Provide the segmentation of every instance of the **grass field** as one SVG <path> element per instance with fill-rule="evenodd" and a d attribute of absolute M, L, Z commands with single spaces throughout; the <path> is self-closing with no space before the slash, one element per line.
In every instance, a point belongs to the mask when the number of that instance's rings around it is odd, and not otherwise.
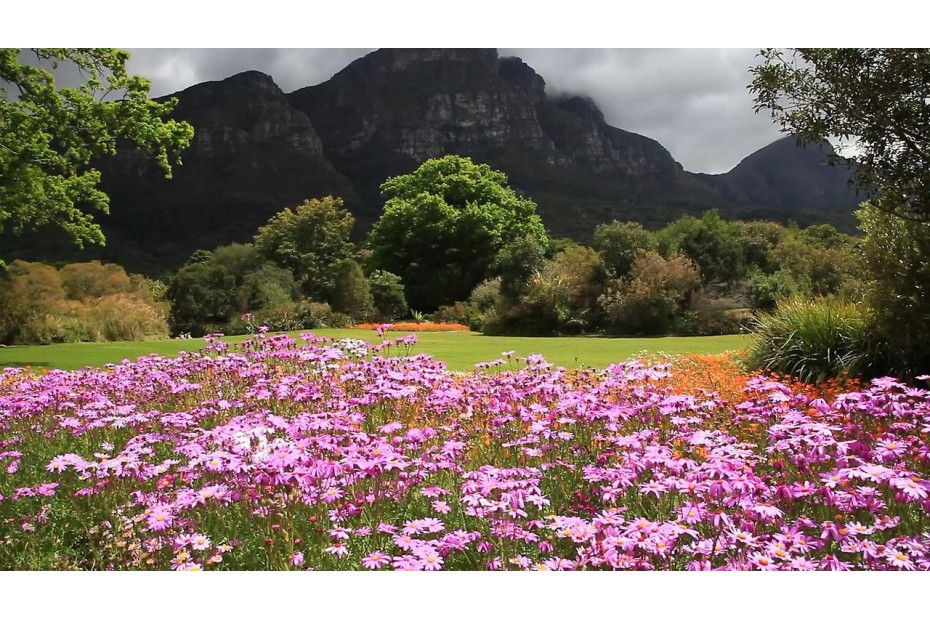
<path fill-rule="evenodd" d="M 749 337 L 741 335 L 702 337 L 624 338 L 576 337 L 539 338 L 492 337 L 470 332 L 448 332 L 444 333 L 418 333 L 413 353 L 427 353 L 444 362 L 453 370 L 470 370 L 477 363 L 501 358 L 503 352 L 513 351 L 516 356 L 542 354 L 549 362 L 566 367 L 592 366 L 601 367 L 634 357 L 644 352 L 673 354 L 694 353 L 710 354 L 743 349 Z M 100 366 L 150 354 L 173 356 L 183 350 L 198 350 L 206 344 L 203 339 L 139 342 L 80 343 L 39 346 L 15 346 L 0 349 L 0 366 L 28 366 L 69 370 L 89 366 Z M 322 329 L 312 331 L 317 335 L 336 339 L 354 338 L 376 343 L 380 340 L 374 331 L 347 329 Z M 245 335 L 226 339 L 235 344 L 244 340 Z M 401 337 L 410 332 L 389 332 L 389 337 Z"/>

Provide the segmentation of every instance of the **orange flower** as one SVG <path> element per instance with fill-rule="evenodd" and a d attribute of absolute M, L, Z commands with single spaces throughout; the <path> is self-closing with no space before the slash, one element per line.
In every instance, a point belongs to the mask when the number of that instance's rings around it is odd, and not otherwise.
<path fill-rule="evenodd" d="M 410 332 L 435 332 L 458 331 L 470 331 L 469 327 L 461 324 L 453 323 L 421 323 L 408 322 L 404 323 L 393 323 L 389 331 L 399 332 L 403 331 Z M 363 329 L 374 330 L 381 326 L 380 324 L 372 323 L 360 323 L 352 326 L 352 329 Z"/>

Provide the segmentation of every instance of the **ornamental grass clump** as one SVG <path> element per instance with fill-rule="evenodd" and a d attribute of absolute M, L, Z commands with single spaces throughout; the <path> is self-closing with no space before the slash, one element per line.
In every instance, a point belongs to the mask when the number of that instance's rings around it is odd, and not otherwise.
<path fill-rule="evenodd" d="M 820 298 L 808 299 L 797 297 L 781 301 L 773 313 L 760 315 L 754 322 L 751 339 L 745 361 L 749 368 L 793 376 L 805 382 L 812 382 L 834 377 L 859 374 L 867 371 L 871 360 L 869 319 L 862 306 L 849 301 L 833 298 Z"/>
<path fill-rule="evenodd" d="M 744 377 L 741 393 L 674 389 L 674 367 L 628 362 L 599 371 L 555 368 L 539 356 L 494 360 L 469 373 L 454 374 L 427 355 L 411 355 L 415 335 L 370 346 L 363 341 L 260 335 L 235 349 L 216 339 L 201 353 L 183 353 L 176 359 L 153 356 L 100 369 L 35 373 L 13 368 L 0 373 L 0 569 L 307 570 L 921 570 L 930 569 L 930 392 L 889 379 L 877 380 L 855 392 L 820 399 L 763 376 Z"/>

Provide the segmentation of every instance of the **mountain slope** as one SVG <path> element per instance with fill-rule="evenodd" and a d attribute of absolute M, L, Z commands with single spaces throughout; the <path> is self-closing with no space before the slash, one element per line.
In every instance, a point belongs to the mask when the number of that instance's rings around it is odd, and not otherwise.
<path fill-rule="evenodd" d="M 387 177 L 410 172 L 426 159 L 450 153 L 465 155 L 507 172 L 514 188 L 536 200 L 543 220 L 553 234 L 587 240 L 596 225 L 613 219 L 636 220 L 655 228 L 681 215 L 718 207 L 727 216 L 834 223 L 851 230 L 857 197 L 847 186 L 844 168 L 824 166 L 829 147 L 800 149 L 788 137 L 750 155 L 726 175 L 690 174 L 655 140 L 608 125 L 594 102 L 581 96 L 549 97 L 542 77 L 518 58 L 499 58 L 495 49 L 386 49 L 358 59 L 324 83 L 284 94 L 270 76 L 251 70 L 217 82 L 200 83 L 174 95 L 179 101 L 175 115 L 194 124 L 195 138 L 173 180 L 166 180 L 135 150 L 122 150 L 116 159 L 101 164 L 105 190 L 110 194 L 112 215 L 100 217 L 109 245 L 78 253 L 54 230 L 20 239 L 0 239 L 2 256 L 67 260 L 107 259 L 150 274 L 175 269 L 196 249 L 249 240 L 257 228 L 278 211 L 310 197 L 340 195 L 358 219 L 357 238 L 378 218 L 383 204 L 378 188 Z"/>

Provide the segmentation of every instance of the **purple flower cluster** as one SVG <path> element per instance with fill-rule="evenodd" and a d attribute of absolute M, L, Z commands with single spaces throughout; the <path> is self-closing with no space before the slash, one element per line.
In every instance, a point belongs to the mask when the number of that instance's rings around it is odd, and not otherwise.
<path fill-rule="evenodd" d="M 930 568 L 930 393 L 886 378 L 829 402 L 794 393 L 779 382 L 751 379 L 740 402 L 725 402 L 712 393 L 677 394 L 664 387 L 668 369 L 629 362 L 599 372 L 556 369 L 537 356 L 519 360 L 518 370 L 490 369 L 462 375 L 425 355 L 379 357 L 413 344 L 410 338 L 382 343 L 376 351 L 306 335 L 300 344 L 285 336 L 260 335 L 233 352 L 217 339 L 204 352 L 168 359 L 154 356 L 101 369 L 35 374 L 7 368 L 0 376 L 0 520 L 11 534 L 0 542 L 0 568 L 99 567 L 192 570 L 206 569 L 584 570 L 599 569 L 670 570 L 925 570 Z"/>

